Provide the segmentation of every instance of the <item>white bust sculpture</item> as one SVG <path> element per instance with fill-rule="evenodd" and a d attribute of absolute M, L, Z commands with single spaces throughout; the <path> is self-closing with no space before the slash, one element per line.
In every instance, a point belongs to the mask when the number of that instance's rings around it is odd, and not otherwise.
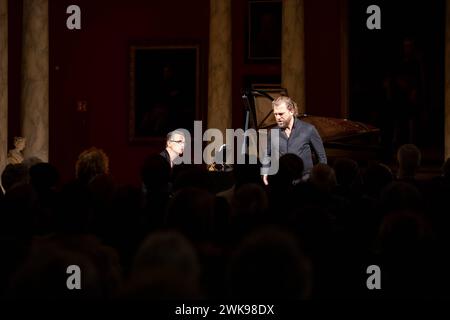
<path fill-rule="evenodd" d="M 9 151 L 8 154 L 7 160 L 8 164 L 18 164 L 23 162 L 24 158 L 22 152 L 25 148 L 26 139 L 23 137 L 15 137 L 14 140 L 14 144 L 15 148 Z"/>

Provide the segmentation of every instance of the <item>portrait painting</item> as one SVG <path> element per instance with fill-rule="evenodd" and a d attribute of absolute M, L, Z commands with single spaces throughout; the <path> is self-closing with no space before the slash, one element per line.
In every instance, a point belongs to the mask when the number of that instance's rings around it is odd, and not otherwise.
<path fill-rule="evenodd" d="M 282 4 L 281 0 L 250 0 L 248 3 L 248 36 L 247 57 L 249 61 L 280 60 L 281 58 L 281 38 L 282 34 L 281 30 L 282 26 Z"/>
<path fill-rule="evenodd" d="M 199 47 L 195 45 L 162 46 L 155 45 L 151 46 L 131 46 L 131 94 L 130 121 L 130 141 L 143 141 L 161 138 L 171 131 L 178 128 L 192 129 L 194 120 L 198 117 L 199 111 Z"/>

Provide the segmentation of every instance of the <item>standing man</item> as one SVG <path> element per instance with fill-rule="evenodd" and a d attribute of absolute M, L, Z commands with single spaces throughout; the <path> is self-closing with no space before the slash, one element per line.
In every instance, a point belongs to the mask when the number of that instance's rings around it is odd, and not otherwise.
<path fill-rule="evenodd" d="M 171 169 L 174 165 L 174 160 L 182 155 L 184 151 L 185 143 L 185 137 L 183 132 L 179 130 L 175 130 L 168 133 L 166 141 L 166 148 L 159 154 L 169 162 Z"/>
<path fill-rule="evenodd" d="M 315 126 L 306 122 L 302 121 L 297 118 L 298 110 L 296 103 L 290 97 L 284 96 L 280 96 L 272 102 L 273 112 L 278 126 L 279 138 L 279 156 L 289 153 L 297 154 L 304 162 L 303 181 L 308 178 L 313 166 L 313 161 L 312 157 L 311 146 L 316 154 L 320 163 L 327 164 L 327 159 L 322 140 Z M 270 158 L 271 152 L 271 146 L 269 142 L 268 147 L 267 154 Z M 263 175 L 264 184 L 268 185 L 267 175 Z"/>

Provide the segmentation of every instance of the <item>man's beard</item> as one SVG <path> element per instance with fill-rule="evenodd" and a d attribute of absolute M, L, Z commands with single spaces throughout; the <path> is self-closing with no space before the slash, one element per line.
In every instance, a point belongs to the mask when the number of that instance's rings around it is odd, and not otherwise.
<path fill-rule="evenodd" d="M 288 127 L 290 120 L 291 119 L 287 120 L 278 122 L 277 120 L 277 124 L 279 128 L 284 129 Z"/>

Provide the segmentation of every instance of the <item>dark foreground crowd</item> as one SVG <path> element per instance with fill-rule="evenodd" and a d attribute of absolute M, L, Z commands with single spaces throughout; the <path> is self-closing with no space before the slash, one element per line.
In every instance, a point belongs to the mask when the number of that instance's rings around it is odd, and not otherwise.
<path fill-rule="evenodd" d="M 413 145 L 403 145 L 398 152 L 399 169 L 394 172 L 387 166 L 376 162 L 361 167 L 351 159 L 341 158 L 328 165 L 316 164 L 308 181 L 302 180 L 303 163 L 296 155 L 288 154 L 280 158 L 280 168 L 277 174 L 269 177 L 269 186 L 263 185 L 258 165 L 237 165 L 229 172 L 210 172 L 200 166 L 180 165 L 171 169 L 169 163 L 159 155 L 150 155 L 143 164 L 141 171 L 142 188 L 117 184 L 108 168 L 108 158 L 103 151 L 93 148 L 82 153 L 77 161 L 74 180 L 61 186 L 57 168 L 50 164 L 31 158 L 20 164 L 8 165 L 2 173 L 1 180 L 5 193 L 0 192 L 0 249 L 1 255 L 0 286 L 2 298 L 71 299 L 99 299 L 134 298 L 154 300 L 250 298 L 255 301 L 273 299 L 368 298 L 449 298 L 450 272 L 450 160 L 443 165 L 441 175 L 424 180 L 416 179 L 416 173 L 420 166 L 420 151 Z M 81 272 L 81 290 L 69 290 L 67 267 L 77 265 Z M 367 281 L 371 274 L 366 271 L 370 265 L 379 266 L 381 289 L 368 290 Z"/>

